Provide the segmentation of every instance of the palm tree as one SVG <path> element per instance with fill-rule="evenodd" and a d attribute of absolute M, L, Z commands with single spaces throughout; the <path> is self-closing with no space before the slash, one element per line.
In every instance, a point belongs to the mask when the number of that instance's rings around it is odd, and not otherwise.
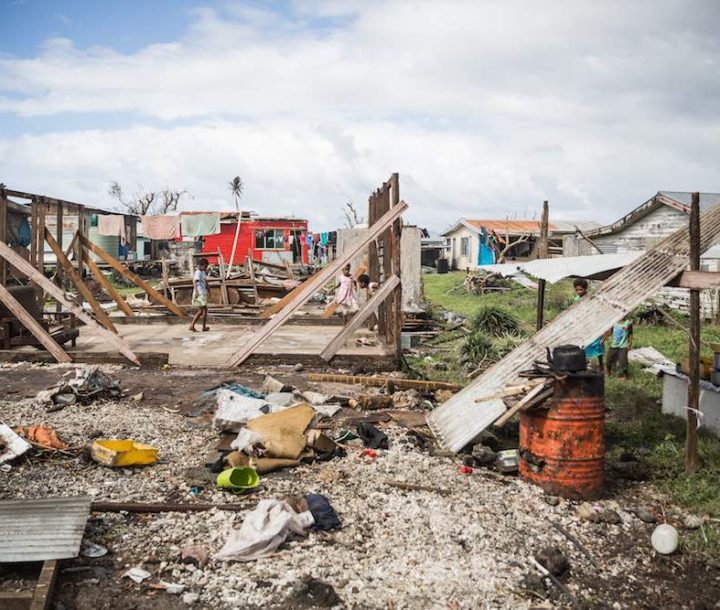
<path fill-rule="evenodd" d="M 235 255 L 240 232 L 242 214 L 239 205 L 240 198 L 242 197 L 244 186 L 242 179 L 238 176 L 235 176 L 229 183 L 229 189 L 231 192 L 234 199 L 237 213 L 237 222 L 235 235 L 232 249 L 226 272 L 226 277 L 229 276 L 230 270 L 234 262 Z"/>

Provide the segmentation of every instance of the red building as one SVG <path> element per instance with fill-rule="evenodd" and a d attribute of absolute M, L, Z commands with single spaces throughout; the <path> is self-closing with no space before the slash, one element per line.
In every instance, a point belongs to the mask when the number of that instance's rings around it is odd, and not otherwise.
<path fill-rule="evenodd" d="M 242 218 L 237 246 L 235 251 L 234 262 L 230 261 L 237 225 L 237 213 L 222 213 L 220 234 L 204 236 L 203 252 L 214 252 L 221 251 L 226 264 L 242 265 L 248 253 L 253 259 L 282 265 L 286 260 L 290 263 L 308 264 L 307 231 L 309 221 L 295 218 L 262 218 L 258 217 Z"/>

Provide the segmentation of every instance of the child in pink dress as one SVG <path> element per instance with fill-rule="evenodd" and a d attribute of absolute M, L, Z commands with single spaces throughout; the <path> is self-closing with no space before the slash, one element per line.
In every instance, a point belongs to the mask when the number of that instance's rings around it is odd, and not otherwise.
<path fill-rule="evenodd" d="M 351 268 L 349 263 L 342 268 L 342 273 L 338 276 L 337 281 L 338 285 L 334 299 L 343 314 L 344 324 L 347 324 L 348 319 L 348 315 L 358 309 L 357 299 L 355 293 L 356 283 L 350 272 Z"/>

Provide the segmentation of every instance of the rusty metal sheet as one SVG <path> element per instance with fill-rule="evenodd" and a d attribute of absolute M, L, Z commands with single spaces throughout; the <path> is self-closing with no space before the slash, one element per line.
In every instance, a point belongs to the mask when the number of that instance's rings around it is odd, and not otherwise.
<path fill-rule="evenodd" d="M 4 500 L 0 501 L 0 563 L 15 562 L 30 562 L 77 557 L 90 512 L 91 500 L 90 496 L 76 496 L 74 497 L 55 497 L 36 499 Z"/>
<path fill-rule="evenodd" d="M 504 387 L 519 382 L 519 372 L 532 366 L 534 360 L 544 359 L 546 348 L 566 344 L 587 345 L 603 333 L 686 268 L 689 261 L 689 235 L 686 227 L 682 227 L 605 282 L 601 288 L 567 310 L 500 361 L 488 369 L 472 383 L 428 415 L 428 424 L 441 445 L 447 450 L 458 451 L 479 435 L 488 425 L 502 414 L 494 415 L 497 410 L 497 403 L 475 403 L 476 399 L 496 393 Z M 720 204 L 704 213 L 701 218 L 701 251 L 705 251 L 720 239 Z"/>

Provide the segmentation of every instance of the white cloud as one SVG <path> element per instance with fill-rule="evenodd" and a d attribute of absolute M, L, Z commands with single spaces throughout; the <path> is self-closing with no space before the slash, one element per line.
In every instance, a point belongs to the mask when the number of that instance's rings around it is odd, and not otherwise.
<path fill-rule="evenodd" d="M 129 55 L 106 48 L 77 49 L 68 39 L 50 40 L 36 58 L 0 58 L 0 112 L 24 117 L 49 116 L 86 113 L 131 116 L 126 127 L 60 131 L 0 140 L 1 180 L 20 188 L 101 204 L 110 179 L 127 185 L 185 186 L 196 196 L 195 207 L 228 206 L 226 182 L 238 172 L 247 182 L 245 205 L 259 211 L 302 215 L 325 227 L 341 223 L 340 207 L 347 198 L 360 202 L 392 171 L 401 172 L 402 194 L 412 205 L 411 220 L 441 229 L 458 216 L 532 215 L 547 198 L 556 217 L 612 220 L 660 189 L 720 190 L 717 158 L 720 45 L 713 29 L 720 11 L 714 3 L 656 2 L 554 2 L 539 7 L 535 2 L 309 2 L 297 0 L 290 15 L 235 4 L 223 12 L 199 9 L 186 36 L 170 44 L 154 44 Z"/>

